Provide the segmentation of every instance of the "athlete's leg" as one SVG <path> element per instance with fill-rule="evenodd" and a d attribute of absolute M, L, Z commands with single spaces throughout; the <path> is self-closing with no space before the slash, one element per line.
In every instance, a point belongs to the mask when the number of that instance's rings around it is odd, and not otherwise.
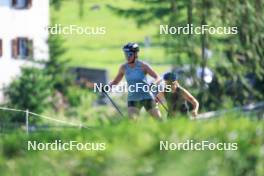
<path fill-rule="evenodd" d="M 143 104 L 145 108 L 147 112 L 148 111 L 149 114 L 153 117 L 157 119 L 161 120 L 161 113 L 155 101 L 153 100 L 145 100 L 144 99 Z"/>
<path fill-rule="evenodd" d="M 140 115 L 139 114 L 139 110 L 140 112 L 139 108 L 131 106 L 132 107 L 128 107 L 128 115 L 130 119 L 136 119 L 136 116 Z"/>
<path fill-rule="evenodd" d="M 156 108 L 153 108 L 149 110 L 148 111 L 151 116 L 159 120 L 161 120 L 161 113 L 159 109 L 157 108 L 159 107 L 154 107 Z"/>

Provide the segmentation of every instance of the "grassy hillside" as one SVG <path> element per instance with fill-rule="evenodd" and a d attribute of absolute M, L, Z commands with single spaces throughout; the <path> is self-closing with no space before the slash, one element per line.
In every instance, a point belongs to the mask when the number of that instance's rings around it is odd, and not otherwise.
<path fill-rule="evenodd" d="M 130 176 L 134 175 L 177 176 L 217 175 L 226 176 L 262 176 L 264 173 L 263 166 L 264 162 L 263 147 L 264 124 L 263 121 L 256 121 L 234 115 L 213 120 L 191 121 L 183 119 L 171 120 L 167 122 L 161 123 L 148 119 L 141 119 L 138 123 L 125 121 L 119 123 L 114 125 L 109 125 L 87 130 L 73 129 L 65 129 L 53 131 L 37 132 L 28 136 L 22 131 L 12 134 L 1 136 L 0 145 L 0 171 L 1 175 L 43 175 L 47 176 L 52 175 L 82 175 L 97 176 L 101 175 L 106 176 Z M 106 142 L 106 150 L 97 152 L 85 151 L 27 151 L 27 140 L 36 140 L 39 142 L 54 142 L 54 140 L 61 140 L 65 142 L 72 140 L 84 143 L 89 142 Z M 238 151 L 219 151 L 215 150 L 197 151 L 159 151 L 159 140 L 167 140 L 171 142 L 184 142 L 187 140 L 192 140 L 199 142 L 205 140 L 216 143 L 223 142 L 238 143 Z"/>
<path fill-rule="evenodd" d="M 169 68 L 168 62 L 165 56 L 163 49 L 154 45 L 150 48 L 144 48 L 144 38 L 148 36 L 154 44 L 159 41 L 153 37 L 158 32 L 159 26 L 155 25 L 147 26 L 139 29 L 133 20 L 131 19 L 122 18 L 116 15 L 107 8 L 107 4 L 128 8 L 137 6 L 138 4 L 129 0 L 128 1 L 116 0 L 118 1 L 109 0 L 105 1 L 94 0 L 92 1 L 84 1 L 83 10 L 83 16 L 80 18 L 80 9 L 78 1 L 62 1 L 61 9 L 51 8 L 51 18 L 55 19 L 55 23 L 60 24 L 63 26 L 72 25 L 95 27 L 106 27 L 106 35 L 64 35 L 65 42 L 64 45 L 67 51 L 63 57 L 63 59 L 70 58 L 70 65 L 75 66 L 82 66 L 109 69 L 111 77 L 116 73 L 119 66 L 125 60 L 121 49 L 124 44 L 128 42 L 133 41 L 141 43 L 142 49 L 140 53 L 140 59 L 153 63 L 153 66 L 160 74 Z M 98 10 L 91 10 L 95 6 L 98 5 Z"/>

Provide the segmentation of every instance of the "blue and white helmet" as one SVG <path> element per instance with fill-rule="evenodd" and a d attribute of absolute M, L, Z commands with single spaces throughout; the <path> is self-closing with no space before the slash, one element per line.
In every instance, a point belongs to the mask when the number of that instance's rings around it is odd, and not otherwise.
<path fill-rule="evenodd" d="M 139 45 L 136 43 L 132 43 L 131 42 L 127 43 L 125 46 L 124 44 L 123 51 L 126 52 L 139 52 Z"/>

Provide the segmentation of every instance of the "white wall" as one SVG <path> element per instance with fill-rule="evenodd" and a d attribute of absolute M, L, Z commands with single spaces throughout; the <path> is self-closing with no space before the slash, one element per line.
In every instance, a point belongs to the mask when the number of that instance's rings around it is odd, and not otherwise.
<path fill-rule="evenodd" d="M 2 40 L 3 50 L 3 54 L 0 58 L 0 89 L 5 85 L 9 84 L 13 78 L 19 75 L 20 71 L 20 67 L 23 65 L 31 65 L 31 63 L 27 61 L 18 59 L 13 59 L 11 51 L 11 40 L 17 37 L 26 37 L 33 40 L 33 51 L 34 59 L 39 60 L 44 59 L 48 59 L 48 46 L 47 42 L 48 38 L 48 32 L 46 28 L 49 24 L 49 0 L 32 0 L 32 4 L 31 8 L 27 9 L 15 9 L 11 7 L 11 0 L 0 0 L 0 37 Z M 1 94 L 0 96 L 0 102 L 1 100 Z"/>

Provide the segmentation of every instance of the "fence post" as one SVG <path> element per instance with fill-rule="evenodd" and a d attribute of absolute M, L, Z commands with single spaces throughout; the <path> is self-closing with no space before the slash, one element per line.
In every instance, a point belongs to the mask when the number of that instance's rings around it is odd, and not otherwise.
<path fill-rule="evenodd" d="M 29 118 L 28 120 L 29 116 L 29 112 L 27 108 L 26 113 L 26 131 L 28 135 L 29 133 Z"/>

